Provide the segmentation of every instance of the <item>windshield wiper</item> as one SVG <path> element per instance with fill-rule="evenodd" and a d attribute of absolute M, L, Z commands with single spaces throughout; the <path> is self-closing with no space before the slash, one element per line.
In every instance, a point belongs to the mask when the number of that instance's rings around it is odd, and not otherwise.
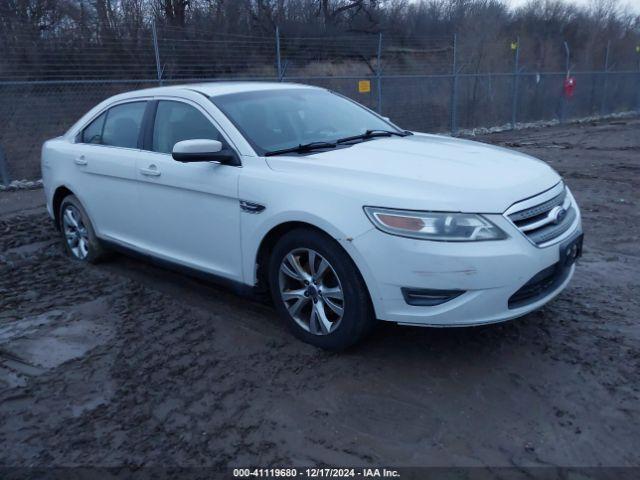
<path fill-rule="evenodd" d="M 404 137 L 412 134 L 411 132 L 405 131 L 394 131 L 388 130 L 376 129 L 374 130 L 367 130 L 362 134 L 339 139 L 333 142 L 319 141 L 302 144 L 293 147 L 265 152 L 263 156 L 272 156 L 289 153 L 306 153 L 314 150 L 335 148 L 340 144 L 346 143 L 359 140 L 365 140 L 370 138 L 396 136 Z"/>
<path fill-rule="evenodd" d="M 320 141 L 303 144 L 299 144 L 298 146 L 277 150 L 271 151 L 267 151 L 263 156 L 271 156 L 294 152 L 298 153 L 302 153 L 309 152 L 313 150 L 322 149 L 334 148 L 338 145 L 336 143 Z"/>
<path fill-rule="evenodd" d="M 358 140 L 365 140 L 370 138 L 383 137 L 389 137 L 394 135 L 404 137 L 412 134 L 406 131 L 401 132 L 388 130 L 376 129 L 374 130 L 367 130 L 362 134 L 349 137 L 342 138 L 337 140 L 335 143 L 340 144 Z"/>

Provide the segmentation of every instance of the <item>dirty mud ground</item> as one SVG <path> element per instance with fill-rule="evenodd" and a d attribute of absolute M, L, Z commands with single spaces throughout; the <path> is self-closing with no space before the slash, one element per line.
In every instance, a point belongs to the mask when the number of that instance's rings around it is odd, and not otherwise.
<path fill-rule="evenodd" d="M 586 236 L 584 257 L 569 288 L 544 309 L 508 323 L 467 329 L 421 329 L 382 324 L 364 344 L 345 354 L 326 353 L 291 338 L 270 307 L 238 296 L 226 290 L 119 255 L 98 266 L 84 266 L 65 257 L 56 233 L 34 195 L 0 194 L 4 207 L 0 222 L 0 461 L 3 466 L 145 465 L 180 466 L 358 465 L 625 466 L 640 464 L 640 120 L 493 134 L 479 140 L 515 148 L 546 160 L 563 175 L 582 207 Z M 21 202 L 30 210 L 19 214 Z"/>

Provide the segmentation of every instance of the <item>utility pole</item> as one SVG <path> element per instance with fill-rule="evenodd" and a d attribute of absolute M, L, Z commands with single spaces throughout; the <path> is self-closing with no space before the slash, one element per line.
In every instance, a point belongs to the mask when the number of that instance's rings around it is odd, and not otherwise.
<path fill-rule="evenodd" d="M 155 19 L 152 23 L 152 31 L 154 48 L 155 54 L 155 58 L 157 74 L 157 79 L 160 86 L 163 84 L 162 77 L 162 70 L 160 61 L 160 57 L 158 39 Z"/>
<path fill-rule="evenodd" d="M 635 50 L 638 56 L 638 81 L 637 90 L 638 94 L 637 95 L 637 111 L 640 112 L 640 44 L 636 46 Z"/>
<path fill-rule="evenodd" d="M 281 60 L 280 34 L 279 27 L 276 27 L 275 36 L 276 34 L 276 51 L 277 73 L 277 77 L 279 82 L 283 82 L 283 76 Z"/>
<path fill-rule="evenodd" d="M 378 39 L 377 62 L 376 74 L 377 78 L 377 112 L 382 115 L 382 86 L 381 82 L 382 78 L 382 67 L 381 63 L 382 53 L 382 32 L 380 31 Z"/>
<path fill-rule="evenodd" d="M 562 93 L 561 106 L 560 119 L 560 123 L 564 123 L 566 116 L 567 112 L 566 112 L 568 104 L 568 99 L 563 87 Z M 566 79 L 570 78 L 570 49 L 568 43 L 564 40 L 565 57 L 565 61 Z"/>
<path fill-rule="evenodd" d="M 517 117 L 518 92 L 519 72 L 519 62 L 520 42 L 519 35 L 516 40 L 515 49 L 514 72 L 513 88 L 512 109 L 512 114 L 511 125 L 512 129 L 515 129 Z"/>
<path fill-rule="evenodd" d="M 608 41 L 605 53 L 604 67 L 603 90 L 601 101 L 601 110 L 600 108 L 601 115 L 606 115 L 607 111 L 606 104 L 607 99 L 608 79 L 609 61 L 610 45 L 610 41 Z"/>
<path fill-rule="evenodd" d="M 453 49 L 452 72 L 452 86 L 451 99 L 450 112 L 451 134 L 454 135 L 457 133 L 457 114 L 456 110 L 457 106 L 457 34 L 453 34 Z"/>

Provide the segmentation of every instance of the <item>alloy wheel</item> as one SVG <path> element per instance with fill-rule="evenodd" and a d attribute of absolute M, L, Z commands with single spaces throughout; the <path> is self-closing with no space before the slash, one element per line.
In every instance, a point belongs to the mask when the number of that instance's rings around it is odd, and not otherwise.
<path fill-rule="evenodd" d="M 327 259 L 317 252 L 308 248 L 298 248 L 288 253 L 282 260 L 279 271 L 279 284 L 280 296 L 288 312 L 301 328 L 315 335 L 326 335 L 334 331 L 339 326 L 344 314 L 344 296 L 341 283 L 334 269 Z"/>
<path fill-rule="evenodd" d="M 89 253 L 89 234 L 81 215 L 77 208 L 72 205 L 66 205 L 63 211 L 62 217 L 62 221 L 65 239 L 70 250 L 73 256 L 81 260 L 85 259 Z"/>

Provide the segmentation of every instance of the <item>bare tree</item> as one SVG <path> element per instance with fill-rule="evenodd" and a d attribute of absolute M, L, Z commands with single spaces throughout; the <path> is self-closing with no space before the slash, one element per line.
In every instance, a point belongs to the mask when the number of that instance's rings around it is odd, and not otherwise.
<path fill-rule="evenodd" d="M 344 32 L 384 32 L 386 45 L 393 43 L 419 45 L 422 38 L 451 37 L 455 33 L 459 34 L 462 65 L 473 70 L 506 69 L 511 57 L 504 49 L 518 36 L 521 40 L 521 63 L 531 70 L 556 70 L 564 66 L 562 42 L 566 40 L 571 45 L 572 61 L 583 67 L 601 68 L 606 47 L 609 41 L 616 53 L 611 59 L 617 65 L 637 65 L 637 57 L 634 48 L 640 41 L 640 16 L 625 11 L 616 0 L 595 0 L 587 7 L 572 5 L 560 0 L 534 0 L 515 10 L 508 8 L 504 0 L 0 0 L 0 39 L 7 45 L 11 38 L 27 35 L 36 40 L 50 39 L 54 35 L 72 48 L 96 42 L 117 46 L 123 39 L 149 38 L 151 20 L 182 29 L 173 31 L 173 35 L 206 35 L 239 33 L 251 35 L 272 35 L 277 26 L 284 35 L 337 35 Z"/>
<path fill-rule="evenodd" d="M 379 2 L 372 0 L 318 0 L 318 13 L 322 19 L 325 27 L 334 27 L 344 16 L 348 19 L 353 19 L 357 14 L 362 13 L 369 15 L 371 10 L 374 9 Z"/>
<path fill-rule="evenodd" d="M 191 0 L 155 0 L 155 6 L 157 11 L 164 20 L 171 26 L 183 27 L 186 23 L 186 19 L 187 11 L 191 3 Z"/>

